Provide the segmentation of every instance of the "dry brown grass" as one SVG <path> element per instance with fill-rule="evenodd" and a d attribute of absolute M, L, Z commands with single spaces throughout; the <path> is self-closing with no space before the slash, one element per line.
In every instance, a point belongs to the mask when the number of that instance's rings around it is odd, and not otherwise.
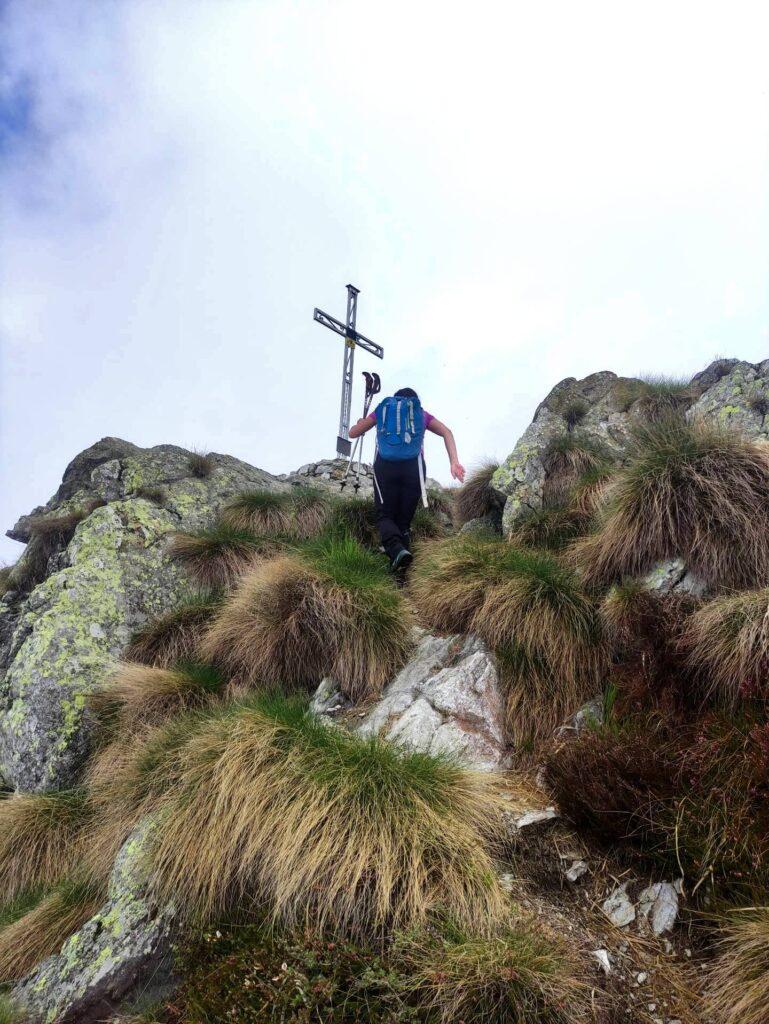
<path fill-rule="evenodd" d="M 124 660 L 164 668 L 169 668 L 181 661 L 194 659 L 205 628 L 220 608 L 220 602 L 211 599 L 193 600 L 150 622 L 137 631 L 123 654 Z"/>
<path fill-rule="evenodd" d="M 188 662 L 170 669 L 131 663 L 122 663 L 103 689 L 93 694 L 92 706 L 101 711 L 105 727 L 124 737 L 162 723 L 172 716 L 187 711 L 203 707 L 223 694 L 227 680 L 216 670 L 203 664 Z"/>
<path fill-rule="evenodd" d="M 275 536 L 280 538 L 307 539 L 318 536 L 328 525 L 332 517 L 334 502 L 326 493 L 310 488 L 296 488 L 286 492 L 255 491 L 242 494 L 227 505 L 221 516 L 222 523 L 236 530 L 246 531 L 262 536 Z"/>
<path fill-rule="evenodd" d="M 490 852 L 500 836 L 502 806 L 498 780 L 486 774 L 471 773 L 450 762 L 419 754 L 405 754 L 378 740 L 364 740 L 323 724 L 294 701 L 261 695 L 202 724 L 179 752 L 179 781 L 168 788 L 163 796 L 160 834 L 154 856 L 154 880 L 161 899 L 171 897 L 186 917 L 209 919 L 234 908 L 260 907 L 282 925 L 381 936 L 391 928 L 416 926 L 441 905 L 448 904 L 462 925 L 486 933 L 503 915 L 505 900 L 496 881 Z"/>
<path fill-rule="evenodd" d="M 453 927 L 416 933 L 403 947 L 402 956 L 412 972 L 408 984 L 432 1019 L 447 1024 L 469 1021 L 487 1021 L 491 1024 L 565 1024 L 586 1020 L 587 987 L 582 977 L 584 971 L 573 952 L 562 938 L 548 931 L 540 921 L 520 915 L 491 936 L 473 936 Z"/>
<path fill-rule="evenodd" d="M 471 473 L 466 483 L 454 492 L 452 513 L 455 525 L 458 527 L 474 519 L 483 517 L 493 512 L 502 510 L 504 503 L 504 496 L 492 486 L 491 482 L 495 472 L 499 468 L 497 463 L 490 461 L 483 464 Z"/>
<path fill-rule="evenodd" d="M 612 461 L 609 453 L 592 438 L 579 432 L 573 432 L 552 439 L 545 449 L 542 459 L 545 475 L 543 490 L 543 506 L 548 507 L 558 507 L 568 502 L 576 485 L 587 474 L 595 474 L 607 468 Z"/>
<path fill-rule="evenodd" d="M 0 901 L 10 901 L 21 892 L 42 885 L 54 885 L 76 867 L 82 852 L 84 830 L 89 823 L 89 812 L 83 791 L 73 790 L 46 794 L 13 794 L 0 800 Z"/>
<path fill-rule="evenodd" d="M 602 678 L 608 665 L 608 654 L 596 608 L 590 597 L 582 592 L 573 573 L 550 553 L 519 548 L 495 538 L 473 535 L 434 544 L 417 563 L 412 573 L 411 590 L 421 618 L 429 625 L 445 632 L 476 632 L 499 653 L 502 682 L 507 692 L 507 732 L 517 744 L 543 740 L 561 720 L 601 689 Z"/>
<path fill-rule="evenodd" d="M 350 699 L 359 700 L 379 695 L 384 684 L 402 667 L 412 646 L 410 631 L 412 620 L 408 607 L 387 575 L 382 560 L 349 540 L 328 542 L 292 556 L 281 557 L 256 568 L 249 574 L 212 624 L 201 647 L 201 655 L 249 683 L 300 688 L 315 687 L 325 675 L 332 674 Z"/>
<path fill-rule="evenodd" d="M 21 978 L 43 959 L 59 951 L 66 940 L 86 922 L 98 909 L 104 897 L 104 891 L 90 882 L 64 881 L 22 917 L 0 930 L 0 982 L 8 982 Z"/>
<path fill-rule="evenodd" d="M 188 460 L 188 466 L 193 476 L 200 479 L 204 479 L 210 477 L 216 467 L 216 463 L 212 454 L 201 451 L 195 450 L 190 453 Z"/>
<path fill-rule="evenodd" d="M 758 697 L 766 701 L 769 695 L 769 589 L 760 589 L 718 598 L 707 603 L 687 619 L 682 636 L 682 646 L 686 652 L 688 666 L 699 676 L 708 694 L 716 697 L 728 706 L 736 707 L 742 699 Z"/>
<path fill-rule="evenodd" d="M 223 525 L 207 530 L 202 530 L 195 533 L 177 533 L 172 535 L 169 546 L 169 556 L 181 563 L 192 579 L 208 593 L 231 589 L 245 572 L 259 559 L 272 557 L 286 546 L 275 537 L 261 537 Z"/>
<path fill-rule="evenodd" d="M 588 585 L 602 585 L 648 572 L 657 562 L 681 556 L 693 573 L 713 587 L 753 587 L 769 583 L 769 501 L 769 446 L 703 423 L 667 420 L 637 432 L 628 463 L 607 484 L 596 533 L 574 544 L 571 551 Z"/>
<path fill-rule="evenodd" d="M 759 906 L 745 909 L 734 914 L 724 926 L 719 955 L 709 971 L 708 1019 L 714 1024 L 766 1024 L 769 1012 L 769 906 Z"/>
<path fill-rule="evenodd" d="M 107 503 L 103 500 L 93 499 L 78 509 L 56 515 L 44 515 L 33 517 L 29 527 L 30 539 L 24 552 L 12 569 L 9 582 L 16 588 L 26 591 L 31 589 L 45 578 L 50 558 L 64 549 L 73 537 L 76 527 L 94 511 Z"/>

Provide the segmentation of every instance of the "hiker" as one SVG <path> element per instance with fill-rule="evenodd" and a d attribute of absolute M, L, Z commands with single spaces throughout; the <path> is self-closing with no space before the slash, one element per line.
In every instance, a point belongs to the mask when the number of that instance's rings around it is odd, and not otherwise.
<path fill-rule="evenodd" d="M 423 446 L 425 428 L 442 437 L 449 457 L 452 477 L 460 482 L 464 481 L 465 469 L 459 462 L 453 433 L 447 426 L 422 408 L 418 395 L 412 388 L 403 388 L 381 402 L 371 414 L 359 420 L 349 431 L 350 438 L 355 439 L 376 426 L 378 431 L 374 466 L 374 499 L 381 542 L 394 570 L 402 569 L 411 564 L 410 525 L 420 497 L 427 508 L 425 481 L 426 477 Z"/>

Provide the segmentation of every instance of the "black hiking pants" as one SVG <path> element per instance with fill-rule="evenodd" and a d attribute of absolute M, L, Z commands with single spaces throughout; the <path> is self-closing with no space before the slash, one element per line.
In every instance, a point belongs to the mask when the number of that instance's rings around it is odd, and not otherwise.
<path fill-rule="evenodd" d="M 416 458 L 400 461 L 383 460 L 378 454 L 374 463 L 374 499 L 377 516 L 377 524 L 382 544 L 391 562 L 402 546 L 409 548 L 411 521 L 421 497 L 420 468 L 421 455 Z"/>

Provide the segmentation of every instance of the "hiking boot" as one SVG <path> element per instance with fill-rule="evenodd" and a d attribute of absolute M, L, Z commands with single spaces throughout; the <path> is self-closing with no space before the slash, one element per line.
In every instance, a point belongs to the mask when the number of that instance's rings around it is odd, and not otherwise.
<path fill-rule="evenodd" d="M 392 560 L 391 566 L 394 571 L 398 571 L 409 566 L 413 560 L 413 557 L 410 551 L 403 546 L 395 555 Z"/>

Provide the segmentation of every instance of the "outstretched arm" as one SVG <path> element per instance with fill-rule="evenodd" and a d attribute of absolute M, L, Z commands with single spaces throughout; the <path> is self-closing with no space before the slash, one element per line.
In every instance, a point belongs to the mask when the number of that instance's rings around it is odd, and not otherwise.
<path fill-rule="evenodd" d="M 376 418 L 372 416 L 368 416 L 358 420 L 357 423 L 350 427 L 349 434 L 349 439 L 355 439 L 374 427 L 376 423 Z"/>
<path fill-rule="evenodd" d="M 459 461 L 454 436 L 450 428 L 434 417 L 427 428 L 427 429 L 443 438 L 447 453 L 449 458 L 452 477 L 460 482 L 464 482 L 465 470 Z"/>

